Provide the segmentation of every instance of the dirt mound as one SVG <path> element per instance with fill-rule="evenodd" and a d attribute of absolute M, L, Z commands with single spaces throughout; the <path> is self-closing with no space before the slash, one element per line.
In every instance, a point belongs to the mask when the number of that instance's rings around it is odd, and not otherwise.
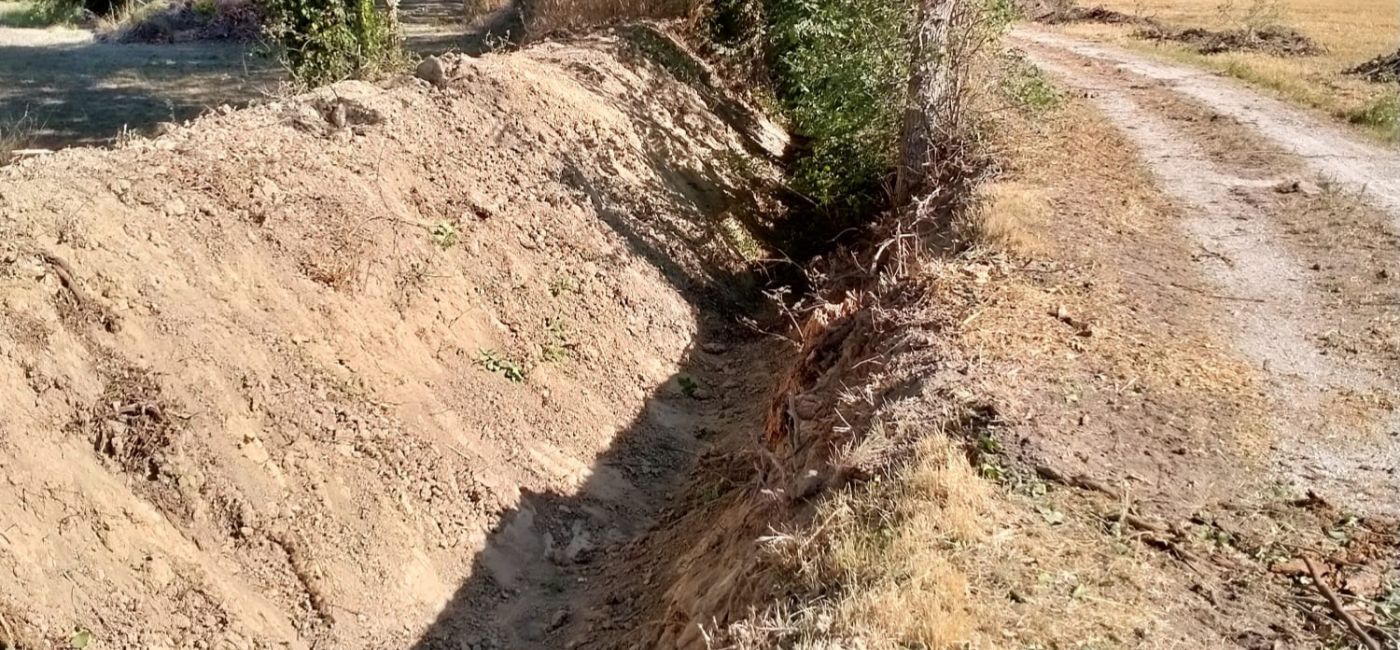
<path fill-rule="evenodd" d="M 1360 76 L 1370 81 L 1381 83 L 1400 83 L 1400 51 L 1390 54 L 1380 56 L 1345 71 L 1345 74 Z"/>
<path fill-rule="evenodd" d="M 1256 29 L 1211 30 L 1203 28 L 1191 28 L 1179 29 L 1154 25 L 1137 32 L 1136 37 L 1152 40 L 1169 40 L 1187 44 L 1203 55 L 1237 51 L 1258 52 L 1280 57 L 1313 56 L 1324 52 L 1323 47 L 1304 34 L 1294 29 L 1280 26 L 1272 26 Z"/>
<path fill-rule="evenodd" d="M 1148 18 L 1128 14 L 1100 6 L 1090 7 L 1068 6 L 1047 12 L 1035 19 L 1039 22 L 1050 24 L 1064 24 L 1088 22 L 1110 24 L 1123 24 L 1149 26 L 1155 26 L 1155 22 Z"/>
<path fill-rule="evenodd" d="M 754 188 L 770 177 L 783 135 L 754 114 L 700 86 L 680 82 L 623 33 L 478 58 L 446 58 L 447 87 L 405 79 L 380 87 L 352 81 L 244 111 L 224 111 L 113 151 L 74 149 L 0 169 L 0 399 L 12 406 L 0 427 L 1 572 L 0 647 L 271 648 L 499 647 L 524 634 L 546 648 L 551 619 L 581 581 L 567 569 L 643 527 L 655 493 L 690 459 L 700 438 L 724 430 L 748 364 L 763 359 L 762 346 L 737 347 L 728 333 L 699 353 L 700 305 L 719 305 L 742 293 L 748 256 L 765 256 L 761 234 L 770 202 Z"/>
<path fill-rule="evenodd" d="M 142 10 L 142 15 L 107 32 L 99 33 L 99 39 L 104 41 L 134 43 L 180 43 L 204 40 L 252 41 L 262 34 L 263 12 L 257 3 L 244 0 L 171 0 L 166 4 Z"/>

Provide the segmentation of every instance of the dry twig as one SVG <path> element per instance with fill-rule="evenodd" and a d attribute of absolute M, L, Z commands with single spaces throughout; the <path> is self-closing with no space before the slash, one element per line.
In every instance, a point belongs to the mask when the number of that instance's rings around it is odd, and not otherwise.
<path fill-rule="evenodd" d="M 1356 619 L 1346 612 L 1340 600 L 1332 589 L 1326 585 L 1312 560 L 1304 555 L 1302 559 L 1312 579 L 1314 585 L 1326 600 L 1336 616 L 1343 621 L 1350 632 L 1370 650 L 1381 650 L 1380 644 L 1364 630 Z"/>

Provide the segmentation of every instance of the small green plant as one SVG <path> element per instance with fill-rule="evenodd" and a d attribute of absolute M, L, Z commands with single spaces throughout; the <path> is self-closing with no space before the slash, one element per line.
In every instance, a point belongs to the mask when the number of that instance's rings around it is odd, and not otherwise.
<path fill-rule="evenodd" d="M 430 230 L 430 236 L 434 244 L 444 251 L 452 248 L 459 242 L 459 233 L 455 224 L 448 220 L 444 220 L 433 226 Z"/>
<path fill-rule="evenodd" d="M 513 382 L 523 382 L 525 378 L 525 372 L 519 363 L 503 356 L 493 349 L 482 349 L 477 358 L 477 362 L 487 371 L 501 375 Z"/>
<path fill-rule="evenodd" d="M 81 650 L 88 647 L 92 640 L 93 636 L 92 632 L 84 628 L 78 628 L 69 638 L 69 646 L 76 650 Z"/>
<path fill-rule="evenodd" d="M 192 9 L 197 15 L 206 20 L 211 19 L 218 13 L 218 7 L 214 0 L 197 0 L 192 4 Z"/>
<path fill-rule="evenodd" d="M 694 398 L 700 387 L 698 382 L 692 377 L 685 375 L 680 375 L 677 381 L 683 395 L 687 397 Z"/>
<path fill-rule="evenodd" d="M 1008 59 L 1001 85 L 1002 93 L 1011 103 L 1027 113 L 1037 114 L 1055 110 L 1062 104 L 1063 99 L 1060 93 L 1044 75 L 1041 70 L 1020 54 L 1008 54 Z"/>
<path fill-rule="evenodd" d="M 548 290 L 551 296 L 556 298 L 568 293 L 577 291 L 577 287 L 570 277 L 560 274 L 551 279 L 548 285 Z"/>
<path fill-rule="evenodd" d="M 1358 109 L 1347 112 L 1345 116 L 1352 123 L 1377 129 L 1386 132 L 1394 138 L 1400 139 L 1400 94 L 1387 94 Z"/>
<path fill-rule="evenodd" d="M 548 317 L 546 321 L 547 340 L 541 347 L 541 353 L 546 362 L 557 363 L 569 358 L 577 347 L 577 343 L 573 341 L 566 324 L 560 319 L 556 317 Z"/>
<path fill-rule="evenodd" d="M 373 0 L 263 0 L 266 17 L 265 30 L 292 78 L 300 84 L 312 87 L 352 77 L 377 77 L 406 63 L 402 48 L 402 39 L 397 21 L 393 13 L 380 11 Z"/>

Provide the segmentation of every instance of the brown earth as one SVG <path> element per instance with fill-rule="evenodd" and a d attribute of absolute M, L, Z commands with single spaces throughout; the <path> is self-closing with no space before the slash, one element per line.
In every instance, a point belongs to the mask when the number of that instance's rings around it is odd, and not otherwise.
<path fill-rule="evenodd" d="M 135 140 L 112 151 L 74 149 L 0 169 L 0 228 L 3 238 L 0 392 L 8 409 L 0 439 L 1 564 L 7 576 L 0 598 L 4 647 L 303 647 L 551 647 L 590 562 L 645 528 L 704 442 L 747 421 L 775 346 L 722 315 L 749 295 L 747 256 L 762 254 L 772 203 L 762 192 L 784 140 L 776 128 L 701 84 L 685 85 L 644 53 L 669 40 L 636 30 L 476 59 L 450 57 L 447 88 L 401 79 L 381 88 L 351 81 L 244 111 L 213 114 L 153 140 Z"/>

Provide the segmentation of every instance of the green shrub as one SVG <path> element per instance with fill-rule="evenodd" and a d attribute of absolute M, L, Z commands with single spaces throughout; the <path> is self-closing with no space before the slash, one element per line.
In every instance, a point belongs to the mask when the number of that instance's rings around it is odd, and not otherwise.
<path fill-rule="evenodd" d="M 354 77 L 375 77 L 403 64 L 404 58 L 400 33 L 394 17 L 376 9 L 374 0 L 266 0 L 267 35 L 276 43 L 280 55 L 293 79 L 306 86 L 314 86 Z"/>
<path fill-rule="evenodd" d="M 120 5 L 107 0 L 37 0 L 35 2 L 17 5 L 9 9 L 0 9 L 0 26 L 23 28 L 39 28 L 62 24 L 79 22 L 86 14 L 98 14 L 98 10 L 109 13 L 115 11 Z"/>
<path fill-rule="evenodd" d="M 914 17 L 913 3 L 887 0 L 768 0 L 765 9 L 772 71 L 776 92 L 794 134 L 808 143 L 793 169 L 795 187 L 824 206 L 859 210 L 881 200 L 881 186 L 895 164 L 910 60 L 909 38 Z M 732 9 L 719 15 L 733 15 Z"/>
<path fill-rule="evenodd" d="M 1345 115 L 1348 120 L 1354 124 L 1370 127 L 1379 131 L 1393 139 L 1400 139 L 1400 95 L 1384 95 L 1358 109 L 1350 111 Z"/>
<path fill-rule="evenodd" d="M 1061 105 L 1063 98 L 1058 90 L 1045 76 L 1040 69 L 1028 60 L 1022 53 L 1012 51 L 1006 55 L 1005 73 L 1001 81 L 1001 92 L 1015 106 L 1028 113 L 1042 113 L 1056 109 Z"/>

